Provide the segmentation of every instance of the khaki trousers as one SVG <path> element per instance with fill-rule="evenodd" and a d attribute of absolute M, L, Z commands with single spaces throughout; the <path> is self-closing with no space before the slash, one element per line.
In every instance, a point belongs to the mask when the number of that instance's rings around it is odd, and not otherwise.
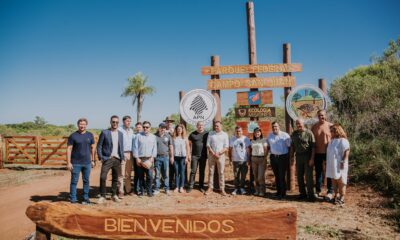
<path fill-rule="evenodd" d="M 132 164 L 133 160 L 131 152 L 124 152 L 124 158 L 121 162 L 121 173 L 119 177 L 118 175 L 118 190 L 120 194 L 124 194 L 124 192 L 129 193 L 132 191 L 131 180 Z"/>
<path fill-rule="evenodd" d="M 210 155 L 208 159 L 209 160 L 208 165 L 209 163 L 209 174 L 208 179 L 209 177 L 208 185 L 210 189 L 213 189 L 214 183 L 214 178 L 215 164 L 217 164 L 217 171 L 219 176 L 219 180 L 220 190 L 223 191 L 225 190 L 225 180 L 224 175 L 225 159 L 225 155 L 223 155 L 218 158 L 215 157 Z"/>

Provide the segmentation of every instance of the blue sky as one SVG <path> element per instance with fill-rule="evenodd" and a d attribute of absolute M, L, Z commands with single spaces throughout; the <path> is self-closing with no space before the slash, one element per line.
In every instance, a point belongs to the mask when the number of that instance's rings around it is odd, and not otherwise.
<path fill-rule="evenodd" d="M 146 97 L 142 117 L 156 125 L 168 115 L 179 111 L 178 92 L 199 88 L 206 88 L 207 76 L 200 75 L 201 67 L 210 65 L 210 55 L 220 55 L 222 65 L 237 65 L 248 64 L 245 0 L 194 0 L 158 1 L 50 0 L 25 1 L 19 0 L 0 0 L 0 124 L 33 121 L 35 116 L 41 116 L 51 123 L 63 125 L 73 123 L 80 117 L 87 117 L 91 128 L 104 128 L 108 126 L 109 118 L 112 114 L 137 116 L 130 99 L 120 97 L 128 77 L 140 71 L 149 77 L 150 83 L 157 91 L 155 95 Z M 254 0 L 257 48 L 257 61 L 261 64 L 282 62 L 282 44 L 288 42 L 292 44 L 292 63 L 303 63 L 303 72 L 294 74 L 298 84 L 317 84 L 318 78 L 325 78 L 329 83 L 357 66 L 369 64 L 371 56 L 380 54 L 387 46 L 390 39 L 396 39 L 400 34 L 400 1 L 394 0 L 338 0 L 332 1 Z M 222 94 L 222 113 L 226 112 L 235 102 L 235 90 L 224 90 Z M 283 94 L 282 89 L 274 89 L 274 104 L 282 105 L 280 98 Z M 244 75 L 228 75 L 225 77 L 240 77 Z"/>

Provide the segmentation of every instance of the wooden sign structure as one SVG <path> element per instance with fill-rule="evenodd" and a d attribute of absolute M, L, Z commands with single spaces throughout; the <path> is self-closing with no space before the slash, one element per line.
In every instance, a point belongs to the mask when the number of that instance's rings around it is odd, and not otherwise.
<path fill-rule="evenodd" d="M 297 63 L 291 64 L 257 64 L 245 65 L 223 66 L 217 66 L 213 67 L 208 66 L 202 67 L 201 71 L 202 75 L 209 75 L 232 74 L 237 74 L 260 73 L 270 73 L 293 72 L 302 72 L 302 65 Z"/>
<path fill-rule="evenodd" d="M 253 131 L 256 124 L 260 128 L 262 133 L 264 137 L 267 137 L 269 132 L 271 132 L 271 122 L 269 121 L 264 121 L 260 120 L 262 121 L 238 121 L 237 120 L 236 125 L 241 127 L 243 131 L 243 135 L 247 136 L 250 139 L 254 138 L 253 137 Z"/>
<path fill-rule="evenodd" d="M 238 92 L 236 93 L 237 99 L 236 103 L 241 106 L 252 105 L 268 104 L 272 104 L 273 100 L 273 95 L 272 90 L 267 90 L 265 91 L 258 91 Z"/>
<path fill-rule="evenodd" d="M 194 210 L 170 211 L 124 211 L 97 209 L 92 207 L 85 207 L 64 203 L 39 202 L 32 205 L 26 210 L 26 214 L 37 226 L 36 238 L 44 235 L 44 239 L 50 239 L 51 233 L 66 237 L 77 238 L 104 239 L 193 239 L 197 238 L 228 239 L 296 239 L 296 227 L 297 213 L 296 208 L 289 204 L 262 205 L 248 208 L 231 208 L 200 210 L 193 214 Z"/>
<path fill-rule="evenodd" d="M 275 117 L 275 107 L 252 107 L 248 108 L 244 107 L 238 107 L 240 108 L 235 108 L 235 117 L 238 118 L 258 118 Z"/>

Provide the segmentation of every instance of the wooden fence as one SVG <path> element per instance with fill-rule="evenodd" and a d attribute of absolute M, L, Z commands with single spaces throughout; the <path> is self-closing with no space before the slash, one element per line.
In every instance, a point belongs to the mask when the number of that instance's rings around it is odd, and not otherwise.
<path fill-rule="evenodd" d="M 29 164 L 33 165 L 56 166 L 63 166 L 67 164 L 67 143 L 68 137 L 60 136 L 7 136 L 3 138 L 5 149 L 4 164 Z M 95 145 L 97 142 L 98 138 L 99 137 L 95 136 Z M 1 138 L 0 141 L 1 144 Z"/>

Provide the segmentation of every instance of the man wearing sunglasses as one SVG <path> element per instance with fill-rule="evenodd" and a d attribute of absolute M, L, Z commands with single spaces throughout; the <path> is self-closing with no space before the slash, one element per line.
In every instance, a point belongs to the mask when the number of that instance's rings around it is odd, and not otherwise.
<path fill-rule="evenodd" d="M 154 164 L 154 160 L 157 156 L 157 143 L 156 136 L 150 132 L 151 124 L 147 121 L 143 121 L 143 132 L 138 134 L 135 139 L 134 143 L 133 152 L 133 156 L 135 157 L 138 170 L 141 192 L 139 195 L 143 195 L 144 191 L 144 186 L 145 174 L 146 176 L 146 182 L 147 194 L 149 197 L 153 197 L 152 186 Z"/>
<path fill-rule="evenodd" d="M 107 175 L 110 169 L 112 170 L 112 200 L 116 202 L 120 202 L 121 200 L 117 195 L 117 191 L 118 177 L 121 173 L 121 162 L 124 158 L 123 137 L 123 132 L 118 131 L 119 121 L 119 116 L 113 115 L 110 121 L 111 127 L 101 132 L 97 146 L 97 151 L 99 159 L 102 161 L 102 165 L 100 177 L 100 198 L 98 199 L 98 203 L 104 203 L 106 199 L 106 185 Z"/>

